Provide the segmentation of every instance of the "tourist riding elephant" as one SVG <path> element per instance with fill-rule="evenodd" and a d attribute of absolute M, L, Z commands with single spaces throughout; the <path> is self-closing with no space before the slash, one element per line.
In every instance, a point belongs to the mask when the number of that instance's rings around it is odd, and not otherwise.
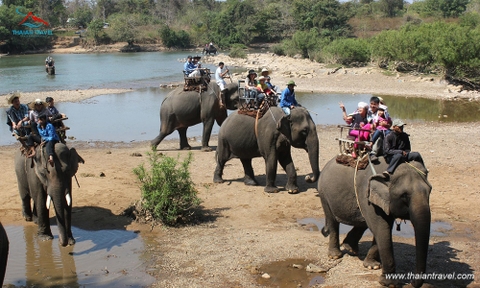
<path fill-rule="evenodd" d="M 7 235 L 4 228 L 0 221 L 0 287 L 2 287 L 5 275 L 6 269 L 9 250 L 9 243 Z"/>
<path fill-rule="evenodd" d="M 317 182 L 320 173 L 319 166 L 319 142 L 315 124 L 307 110 L 301 107 L 294 108 L 289 116 L 285 115 L 280 107 L 272 107 L 259 119 L 256 127 L 256 118 L 242 114 L 234 113 L 230 115 L 220 129 L 218 137 L 218 145 L 216 153 L 217 164 L 214 174 L 214 183 L 223 183 L 222 175 L 225 164 L 232 157 L 240 158 L 243 165 L 245 174 L 244 181 L 245 185 L 257 185 L 252 166 L 252 158 L 261 156 L 265 159 L 266 169 L 266 181 L 265 192 L 274 193 L 280 191 L 275 185 L 278 161 L 285 171 L 288 178 L 285 188 L 290 194 L 298 193 L 297 176 L 291 153 L 291 146 L 304 149 L 308 152 L 309 159 L 313 175 L 306 175 L 306 182 Z"/>
<path fill-rule="evenodd" d="M 79 156 L 74 148 L 69 149 L 64 143 L 57 143 L 55 146 L 55 151 L 53 168 L 49 163 L 45 149 L 39 146 L 35 149 L 36 153 L 32 158 L 28 158 L 19 150 L 15 156 L 15 168 L 20 196 L 22 201 L 22 213 L 26 221 L 36 220 L 38 227 L 38 235 L 41 240 L 50 240 L 54 238 L 50 228 L 49 219 L 49 207 L 51 202 L 53 202 L 59 234 L 59 241 L 62 246 L 73 245 L 75 241 L 72 235 L 71 227 L 72 199 L 72 178 L 77 172 L 79 163 L 84 163 L 83 159 Z M 30 199 L 33 199 L 34 205 L 33 212 L 31 206 Z"/>
<path fill-rule="evenodd" d="M 358 253 L 358 243 L 367 227 L 371 230 L 374 236 L 373 244 L 364 260 L 364 266 L 371 269 L 377 269 L 383 267 L 379 282 L 385 286 L 396 285 L 394 280 L 387 279 L 386 274 L 395 273 L 395 265 L 392 238 L 392 227 L 396 218 L 410 220 L 415 230 L 416 254 L 416 273 L 425 273 L 430 231 L 431 214 L 429 203 L 429 196 L 432 188 L 427 179 L 427 170 L 421 163 L 417 162 L 404 163 L 398 166 L 393 175 L 387 176 L 381 173 L 388 167 L 383 158 L 378 163 L 359 170 L 355 173 L 355 168 L 337 163 L 335 158 L 329 161 L 323 169 L 318 184 L 318 189 L 325 216 L 325 227 L 321 230 L 324 236 L 330 235 L 328 255 L 332 258 L 338 258 L 342 256 L 339 243 L 339 223 L 354 226 L 348 234 L 342 244 L 346 250 L 354 254 Z M 419 288 L 422 284 L 422 280 L 417 280 L 413 285 Z"/>
<path fill-rule="evenodd" d="M 160 132 L 158 136 L 151 141 L 151 145 L 156 148 L 162 140 L 176 130 L 178 131 L 180 139 L 180 149 L 192 149 L 188 142 L 186 134 L 188 127 L 201 123 L 203 123 L 202 146 L 202 151 L 212 151 L 208 145 L 214 123 L 215 120 L 220 126 L 227 117 L 227 109 L 220 108 L 219 101 L 220 90 L 218 85 L 213 81 L 208 84 L 208 90 L 201 93 L 194 91 L 184 91 L 183 87 L 179 87 L 168 94 L 161 104 L 160 113 Z M 237 109 L 238 99 L 238 85 L 235 83 L 229 83 L 226 88 L 225 95 L 225 108 L 232 110 Z"/>

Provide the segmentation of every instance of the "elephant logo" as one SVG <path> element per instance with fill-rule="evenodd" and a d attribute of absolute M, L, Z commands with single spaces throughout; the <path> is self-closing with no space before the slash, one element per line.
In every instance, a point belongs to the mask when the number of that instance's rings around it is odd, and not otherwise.
<path fill-rule="evenodd" d="M 41 18 L 34 15 L 33 12 L 29 12 L 26 14 L 21 13 L 17 7 L 16 12 L 16 13 L 25 17 L 17 24 L 20 25 L 25 26 L 33 29 L 38 28 L 44 25 L 49 27 L 49 23 Z"/>

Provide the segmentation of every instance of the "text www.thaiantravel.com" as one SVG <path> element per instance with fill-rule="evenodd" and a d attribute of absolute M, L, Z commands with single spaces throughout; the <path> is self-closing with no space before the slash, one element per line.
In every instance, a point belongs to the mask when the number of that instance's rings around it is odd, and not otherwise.
<path fill-rule="evenodd" d="M 456 272 L 450 273 L 423 273 L 417 274 L 419 273 L 408 272 L 410 273 L 393 273 L 385 275 L 386 279 L 393 280 L 474 280 L 474 273 L 467 274 L 469 273 L 454 273 Z"/>

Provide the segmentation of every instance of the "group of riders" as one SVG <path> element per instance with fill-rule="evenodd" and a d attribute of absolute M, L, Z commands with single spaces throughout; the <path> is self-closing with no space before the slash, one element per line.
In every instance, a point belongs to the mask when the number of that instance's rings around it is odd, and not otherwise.
<path fill-rule="evenodd" d="M 260 78 L 255 70 L 249 70 L 246 79 L 244 80 L 245 86 L 244 98 L 254 99 L 253 104 L 247 108 L 259 109 L 263 103 L 268 103 L 270 106 L 278 104 L 288 116 L 290 113 L 291 109 L 301 105 L 297 102 L 295 95 L 295 83 L 292 79 L 287 83 L 287 87 L 283 91 L 279 88 L 271 83 L 271 79 L 268 68 L 263 68 L 260 73 Z M 205 89 L 198 92 L 206 90 L 210 81 L 210 70 L 206 68 L 202 68 L 199 62 L 201 56 L 187 56 L 187 60 L 184 65 L 184 69 L 185 83 L 184 90 L 189 91 L 194 90 L 197 85 Z M 219 62 L 218 66 L 215 72 L 215 77 L 216 83 L 219 87 L 221 92 L 219 101 L 221 109 L 225 107 L 225 99 L 226 83 L 225 79 L 231 78 L 230 72 L 223 62 Z"/>
<path fill-rule="evenodd" d="M 390 177 L 401 163 L 408 161 L 416 161 L 424 164 L 421 155 L 417 152 L 412 152 L 408 133 L 403 132 L 405 124 L 401 119 L 395 119 L 392 121 L 388 112 L 388 108 L 381 97 L 372 96 L 369 103 L 359 101 L 357 109 L 353 113 L 347 114 L 345 106 L 340 102 L 339 104 L 343 114 L 343 119 L 350 127 L 349 136 L 355 139 L 351 155 L 354 159 L 361 158 L 359 154 L 368 155 L 371 162 L 377 162 L 379 156 L 383 154 L 385 161 L 389 164 L 388 169 L 382 173 L 386 177 Z"/>
<path fill-rule="evenodd" d="M 355 159 L 360 155 L 356 154 L 367 152 L 371 162 L 377 162 L 382 150 L 386 161 L 389 165 L 387 169 L 383 174 L 388 177 L 393 173 L 398 165 L 406 161 L 416 161 L 423 164 L 423 160 L 419 152 L 412 152 L 408 134 L 403 131 L 405 123 L 398 119 L 392 120 L 389 115 L 388 108 L 380 97 L 372 96 L 369 104 L 360 101 L 358 109 L 348 115 L 342 102 L 340 104 L 345 122 L 350 126 L 349 135 L 355 139 L 351 155 Z M 259 78 L 256 70 L 249 70 L 244 82 L 245 86 L 244 98 L 254 99 L 252 106 L 243 108 L 257 110 L 265 106 L 280 106 L 286 115 L 290 114 L 292 109 L 301 105 L 297 101 L 295 95 L 295 83 L 292 79 L 287 83 L 287 87 L 282 90 L 272 84 L 268 68 L 262 68 Z M 226 78 L 231 78 L 228 68 L 220 61 L 215 72 L 215 80 L 221 91 L 219 102 L 221 108 L 225 107 Z M 199 63 L 200 56 L 193 57 L 189 56 L 185 65 L 185 73 L 190 77 L 195 77 L 211 80 L 205 76 L 210 72 L 203 69 Z"/>
<path fill-rule="evenodd" d="M 14 92 L 7 98 L 8 104 L 12 105 L 7 109 L 7 123 L 13 136 L 21 143 L 27 157 L 31 157 L 35 156 L 35 145 L 45 145 L 47 153 L 49 158 L 48 162 L 53 165 L 53 161 L 54 147 L 57 142 L 65 142 L 65 130 L 69 129 L 64 125 L 62 120 L 66 119 L 65 115 L 59 112 L 55 105 L 53 97 L 47 97 L 44 101 L 37 99 L 28 105 L 20 103 L 20 93 Z"/>

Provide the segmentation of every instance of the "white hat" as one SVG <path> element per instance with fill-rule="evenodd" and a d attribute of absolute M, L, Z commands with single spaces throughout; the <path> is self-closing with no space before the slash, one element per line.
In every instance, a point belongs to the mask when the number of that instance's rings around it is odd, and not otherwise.
<path fill-rule="evenodd" d="M 388 107 L 386 105 L 380 104 L 378 108 L 379 109 L 385 111 L 386 111 Z"/>
<path fill-rule="evenodd" d="M 358 104 L 358 108 L 364 108 L 370 106 L 365 102 L 359 102 Z"/>
<path fill-rule="evenodd" d="M 260 82 L 262 80 L 266 80 L 266 77 L 262 76 L 261 75 L 258 79 Z"/>
<path fill-rule="evenodd" d="M 270 71 L 266 68 L 264 68 L 260 71 L 263 72 L 268 72 Z"/>

